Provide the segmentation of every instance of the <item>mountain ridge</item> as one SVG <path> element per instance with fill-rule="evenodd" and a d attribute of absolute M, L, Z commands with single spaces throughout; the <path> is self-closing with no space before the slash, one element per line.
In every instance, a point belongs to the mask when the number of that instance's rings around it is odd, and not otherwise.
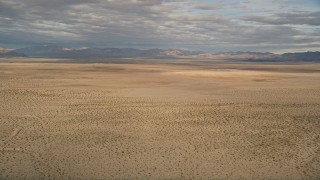
<path fill-rule="evenodd" d="M 11 50 L 10 49 L 0 48 L 0 57 L 34 57 L 53 58 L 76 59 L 92 59 L 115 58 L 178 58 L 211 59 L 223 59 L 244 61 L 251 62 L 285 62 L 289 61 L 316 62 L 320 62 L 320 51 L 311 52 L 289 53 L 280 54 L 275 54 L 268 52 L 225 52 L 213 53 L 201 51 L 195 51 L 176 49 L 156 49 L 158 48 L 144 50 L 131 48 L 109 48 L 87 47 L 73 48 L 63 47 L 55 45 L 40 45 L 38 46 L 33 46 Z"/>

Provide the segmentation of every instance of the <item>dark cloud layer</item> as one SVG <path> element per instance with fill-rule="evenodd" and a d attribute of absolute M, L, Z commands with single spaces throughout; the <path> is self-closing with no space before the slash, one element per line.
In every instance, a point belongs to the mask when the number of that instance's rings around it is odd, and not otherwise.
<path fill-rule="evenodd" d="M 152 48 L 182 48 L 217 51 L 233 51 L 237 50 L 260 51 L 273 51 L 291 49 L 319 48 L 320 43 L 319 26 L 320 12 L 306 9 L 291 13 L 279 13 L 274 2 L 269 4 L 271 10 L 265 11 L 265 15 L 260 13 L 248 13 L 263 2 L 262 0 L 252 1 L 248 0 L 235 4 L 226 0 L 215 1 L 185 0 L 130 0 L 124 1 L 114 0 L 0 0 L 0 46 L 20 46 L 37 44 L 54 43 L 69 46 L 98 46 Z"/>

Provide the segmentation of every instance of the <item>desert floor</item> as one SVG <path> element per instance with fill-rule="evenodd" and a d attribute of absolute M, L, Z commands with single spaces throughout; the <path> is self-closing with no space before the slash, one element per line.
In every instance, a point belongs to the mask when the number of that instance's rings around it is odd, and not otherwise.
<path fill-rule="evenodd" d="M 66 60 L 26 59 L 1 59 L 0 64 L 0 179 L 172 179 L 316 179 L 320 178 L 320 64 L 260 64 L 219 61 L 189 60 L 125 60 L 95 61 L 90 63 L 83 61 L 77 63 Z"/>

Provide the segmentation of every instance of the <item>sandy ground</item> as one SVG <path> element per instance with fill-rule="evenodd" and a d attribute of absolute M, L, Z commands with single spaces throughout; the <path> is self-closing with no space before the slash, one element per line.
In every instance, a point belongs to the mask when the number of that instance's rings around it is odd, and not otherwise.
<path fill-rule="evenodd" d="M 16 60 L 1 59 L 0 64 L 0 179 L 226 179 L 320 179 L 320 64 L 253 64 L 216 61 L 218 62 L 186 60 L 165 60 L 160 62 L 124 61 L 119 64 L 113 62 L 103 63 L 76 63 L 64 61 L 22 59 Z"/>

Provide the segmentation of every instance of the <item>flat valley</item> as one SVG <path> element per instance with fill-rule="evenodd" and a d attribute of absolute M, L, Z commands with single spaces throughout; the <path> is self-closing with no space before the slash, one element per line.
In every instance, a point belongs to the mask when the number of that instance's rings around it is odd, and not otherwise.
<path fill-rule="evenodd" d="M 159 60 L 131 59 L 96 61 L 91 62 L 51 59 L 14 58 L 0 60 L 0 179 L 240 179 L 320 179 L 320 63 L 263 63 L 216 60 L 172 59 Z"/>

